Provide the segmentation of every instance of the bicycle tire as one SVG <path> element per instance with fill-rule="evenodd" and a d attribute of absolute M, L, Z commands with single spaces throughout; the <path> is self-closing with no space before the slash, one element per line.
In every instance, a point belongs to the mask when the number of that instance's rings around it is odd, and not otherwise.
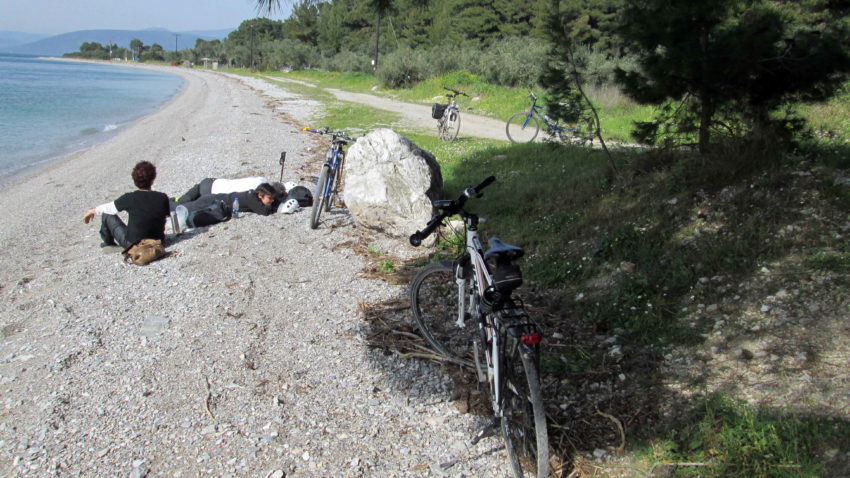
<path fill-rule="evenodd" d="M 319 219 L 323 206 L 323 202 L 327 200 L 327 194 L 326 196 L 329 167 L 327 164 L 322 166 L 314 194 L 314 199 L 310 219 L 310 228 L 315 229 L 318 227 Z"/>
<path fill-rule="evenodd" d="M 444 261 L 430 264 L 420 269 L 412 280 L 410 288 L 410 306 L 418 327 L 425 339 L 439 354 L 453 362 L 473 368 L 472 355 L 473 340 L 477 331 L 477 325 L 467 321 L 462 329 L 456 325 L 459 301 L 453 261 Z"/>
<path fill-rule="evenodd" d="M 330 209 L 338 203 L 337 196 L 339 196 L 340 188 L 342 183 L 342 179 L 345 156 L 344 152 L 340 150 L 338 165 L 334 170 L 332 178 L 330 196 L 325 207 L 325 211 L 330 211 Z"/>
<path fill-rule="evenodd" d="M 549 470 L 549 454 L 545 412 L 539 378 L 537 351 L 535 347 L 523 345 L 515 338 L 509 338 L 503 360 L 505 376 L 503 391 L 503 412 L 501 426 L 512 470 L 516 478 L 523 478 L 522 461 L 528 461 L 536 470 L 534 476 L 538 478 L 547 478 Z"/>
<path fill-rule="evenodd" d="M 445 141 L 452 141 L 456 139 L 459 132 L 460 122 L 460 116 L 459 111 L 455 110 L 448 110 L 446 113 L 448 116 L 445 121 Z M 452 115 L 455 115 L 453 120 Z"/>
<path fill-rule="evenodd" d="M 509 140 L 513 143 L 532 143 L 539 133 L 540 127 L 538 119 L 534 116 L 529 117 L 527 111 L 513 114 L 508 120 L 506 124 L 506 134 Z M 526 118 L 529 119 L 526 125 Z"/>
<path fill-rule="evenodd" d="M 328 198 L 324 201 L 323 208 L 325 212 L 329 212 L 331 210 L 336 194 L 335 188 L 337 187 L 336 180 L 338 173 L 338 169 L 332 169 L 329 171 L 329 175 L 328 179 L 329 183 L 327 187 L 328 192 L 327 194 Z"/>

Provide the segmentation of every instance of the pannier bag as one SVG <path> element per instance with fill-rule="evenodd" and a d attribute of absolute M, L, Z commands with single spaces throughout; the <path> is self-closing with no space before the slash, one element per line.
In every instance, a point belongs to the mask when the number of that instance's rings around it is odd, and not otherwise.
<path fill-rule="evenodd" d="M 136 265 L 146 265 L 164 256 L 165 250 L 160 239 L 143 239 L 130 247 L 125 254 L 125 259 L 130 262 Z"/>
<path fill-rule="evenodd" d="M 289 189 L 285 200 L 293 199 L 297 200 L 300 207 L 307 207 L 312 206 L 313 202 L 313 198 L 312 193 L 309 189 L 303 186 L 296 186 L 290 189 Z"/>
<path fill-rule="evenodd" d="M 444 113 L 448 106 L 447 104 L 443 104 L 435 103 L 432 107 L 432 118 L 435 119 L 439 119 L 443 117 Z"/>

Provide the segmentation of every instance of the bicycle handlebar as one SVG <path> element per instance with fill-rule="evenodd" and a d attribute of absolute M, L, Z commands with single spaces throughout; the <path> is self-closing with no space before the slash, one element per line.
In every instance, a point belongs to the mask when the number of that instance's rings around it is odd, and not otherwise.
<path fill-rule="evenodd" d="M 355 137 L 351 137 L 343 131 L 337 131 L 331 130 L 327 127 L 323 127 L 317 129 L 306 127 L 301 130 L 323 135 L 330 135 L 333 137 L 333 141 L 337 141 L 338 139 L 345 142 L 353 142 L 359 139 Z"/>
<path fill-rule="evenodd" d="M 468 198 L 478 198 L 482 196 L 481 191 L 495 181 L 495 176 L 489 176 L 476 186 L 467 188 L 457 199 L 448 201 L 448 204 L 437 206 L 437 202 L 445 203 L 442 201 L 435 201 L 435 206 L 441 209 L 440 213 L 432 217 L 424 229 L 416 232 L 409 237 L 409 243 L 415 247 L 421 245 L 422 241 L 435 231 L 442 223 L 445 218 L 454 215 L 461 211 Z"/>
<path fill-rule="evenodd" d="M 453 88 L 444 87 L 444 89 L 449 91 L 453 93 L 455 96 L 460 95 L 466 96 L 469 97 L 469 95 L 465 93 L 458 90 L 452 89 Z"/>

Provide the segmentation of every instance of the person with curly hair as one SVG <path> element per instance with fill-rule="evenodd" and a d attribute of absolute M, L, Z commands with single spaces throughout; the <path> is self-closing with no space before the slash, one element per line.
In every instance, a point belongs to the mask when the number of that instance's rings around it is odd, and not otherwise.
<path fill-rule="evenodd" d="M 132 179 L 138 190 L 126 193 L 113 201 L 88 210 L 83 217 L 84 222 L 88 225 L 97 214 L 102 216 L 100 235 L 103 242 L 100 247 L 119 245 L 125 253 L 134 245 L 143 239 L 153 239 L 163 241 L 164 235 L 165 223 L 170 214 L 168 195 L 151 189 L 156 176 L 156 167 L 148 161 L 141 161 L 136 164 L 132 172 Z M 118 215 L 118 211 L 126 211 L 128 215 L 128 221 L 126 225 Z"/>

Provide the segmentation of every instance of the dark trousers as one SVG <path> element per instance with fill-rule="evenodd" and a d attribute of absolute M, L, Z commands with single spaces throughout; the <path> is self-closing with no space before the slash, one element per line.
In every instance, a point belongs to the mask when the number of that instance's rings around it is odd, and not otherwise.
<path fill-rule="evenodd" d="M 126 235 L 127 231 L 127 227 L 119 216 L 111 214 L 102 214 L 102 218 L 100 231 L 100 235 L 104 244 L 109 245 L 115 245 L 116 243 L 125 250 L 129 249 L 133 244 L 128 241 Z"/>
<path fill-rule="evenodd" d="M 212 185 L 215 180 L 214 178 L 207 178 L 190 188 L 187 192 L 180 196 L 177 202 L 178 204 L 182 204 L 196 200 L 202 196 L 211 194 Z"/>

